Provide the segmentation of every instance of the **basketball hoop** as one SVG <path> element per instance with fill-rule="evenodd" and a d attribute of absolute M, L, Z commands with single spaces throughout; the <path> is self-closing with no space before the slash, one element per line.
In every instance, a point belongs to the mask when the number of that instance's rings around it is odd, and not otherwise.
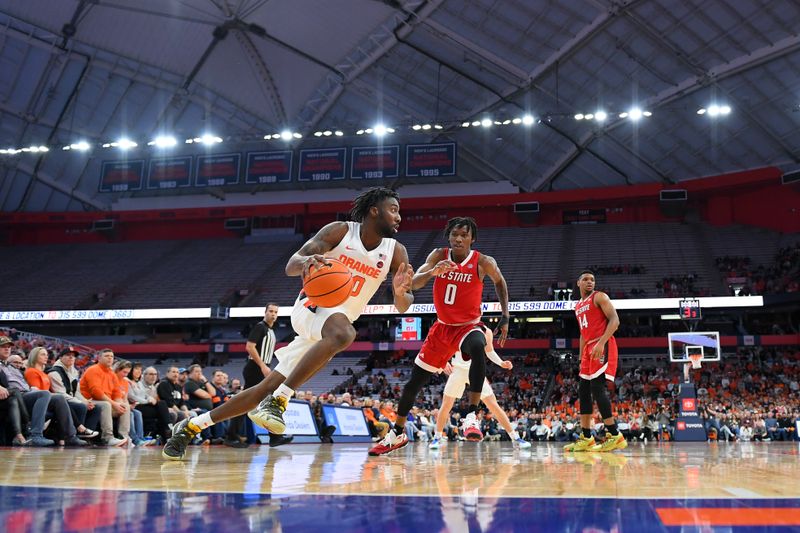
<path fill-rule="evenodd" d="M 691 364 L 692 369 L 697 369 L 701 368 L 701 363 L 703 358 L 703 354 L 701 353 L 692 353 L 694 354 L 689 354 L 689 357 Z"/>

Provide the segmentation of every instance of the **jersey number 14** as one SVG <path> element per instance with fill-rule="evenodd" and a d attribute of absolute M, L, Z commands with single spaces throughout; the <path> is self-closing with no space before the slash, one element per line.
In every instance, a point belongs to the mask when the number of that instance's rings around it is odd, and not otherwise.
<path fill-rule="evenodd" d="M 588 320 L 586 315 L 585 314 L 577 318 L 581 329 L 587 329 L 588 327 Z"/>

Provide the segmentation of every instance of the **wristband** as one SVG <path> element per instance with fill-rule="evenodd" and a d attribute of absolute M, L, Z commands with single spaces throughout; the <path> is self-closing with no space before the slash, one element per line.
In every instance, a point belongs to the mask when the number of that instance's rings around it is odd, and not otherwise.
<path fill-rule="evenodd" d="M 509 324 L 510 320 L 510 316 L 502 315 L 499 320 L 497 328 L 498 327 L 499 328 Z"/>

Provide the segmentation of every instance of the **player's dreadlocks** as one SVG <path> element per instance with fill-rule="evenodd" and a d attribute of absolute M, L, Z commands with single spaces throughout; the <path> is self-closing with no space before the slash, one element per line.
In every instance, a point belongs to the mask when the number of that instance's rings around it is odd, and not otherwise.
<path fill-rule="evenodd" d="M 388 188 L 382 187 L 377 187 L 368 190 L 362 193 L 354 199 L 352 208 L 350 212 L 350 219 L 356 222 L 362 222 L 367 215 L 371 207 L 377 206 L 383 201 L 388 198 L 396 198 L 399 202 L 399 197 L 398 193 Z"/>
<path fill-rule="evenodd" d="M 444 234 L 446 239 L 449 238 L 449 235 L 452 230 L 457 227 L 467 227 L 470 231 L 473 241 L 477 241 L 477 233 L 478 235 L 477 225 L 473 217 L 453 217 L 448 222 Z"/>

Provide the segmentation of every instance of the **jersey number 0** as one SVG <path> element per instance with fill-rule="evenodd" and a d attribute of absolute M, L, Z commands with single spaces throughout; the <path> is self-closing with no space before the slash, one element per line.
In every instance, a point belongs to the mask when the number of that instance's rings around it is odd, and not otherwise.
<path fill-rule="evenodd" d="M 457 285 L 453 284 L 447 284 L 445 291 L 443 300 L 445 304 L 449 305 L 453 305 L 455 302 L 457 290 Z"/>

